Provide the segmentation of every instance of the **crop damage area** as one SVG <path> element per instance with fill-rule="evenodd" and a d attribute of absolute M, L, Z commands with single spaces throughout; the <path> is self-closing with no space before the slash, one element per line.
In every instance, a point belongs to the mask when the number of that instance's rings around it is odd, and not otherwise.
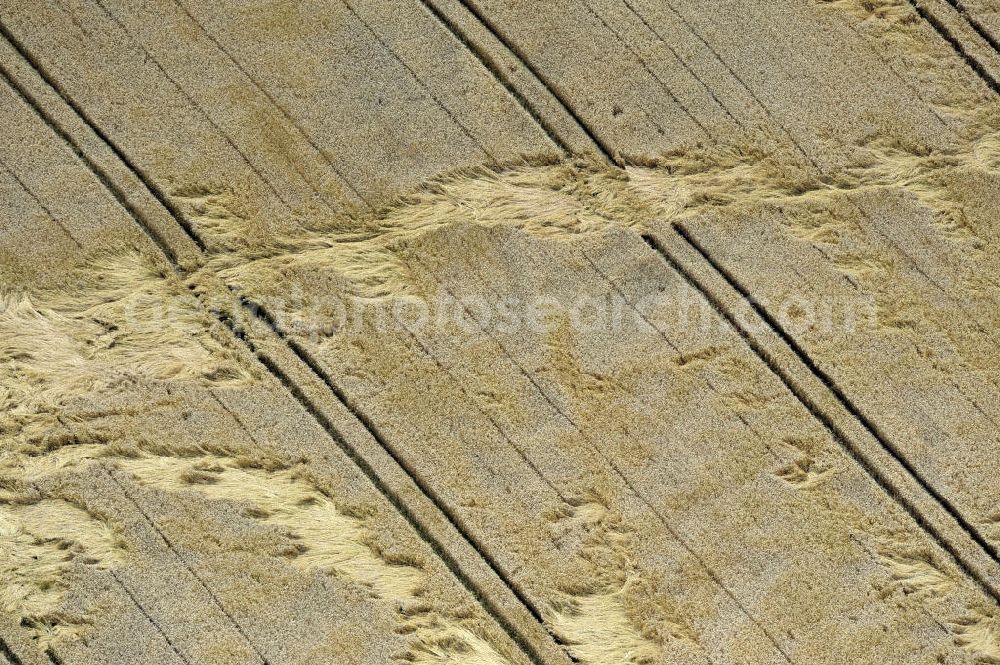
<path fill-rule="evenodd" d="M 1000 182 L 997 55 L 988 8 L 938 1 L 751 3 L 555 2 L 540 23 L 524 3 L 438 0 L 321 2 L 290 6 L 157 0 L 141 6 L 112 1 L 7 3 L 0 20 L 4 131 L 0 175 L 5 197 L 0 244 L 0 663 L 341 663 L 586 664 L 879 662 L 1000 663 L 1000 598 L 998 272 L 996 207 Z"/>

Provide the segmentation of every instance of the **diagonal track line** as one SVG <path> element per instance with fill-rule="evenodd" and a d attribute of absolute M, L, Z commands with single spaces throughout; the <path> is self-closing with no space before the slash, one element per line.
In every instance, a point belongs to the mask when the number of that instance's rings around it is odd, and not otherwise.
<path fill-rule="evenodd" d="M 74 235 L 69 230 L 66 226 L 53 212 L 17 174 L 3 160 L 0 155 L 0 169 L 8 174 L 18 185 L 44 212 L 63 232 L 77 247 L 79 251 L 84 251 L 84 247 Z"/>
<path fill-rule="evenodd" d="M 971 13 L 961 0 L 946 0 L 963 18 L 981 38 L 989 44 L 992 49 L 1000 54 L 1000 41 L 993 35 L 992 31 Z"/>
<path fill-rule="evenodd" d="M 383 482 L 374 468 L 343 436 L 323 412 L 270 356 L 256 348 L 244 329 L 226 313 L 212 310 L 212 314 L 230 330 L 309 413 L 432 550 L 465 588 L 535 665 L 542 665 L 548 661 L 531 641 L 510 621 L 489 596 L 462 568 L 460 564 L 414 513 L 401 497 Z M 242 310 L 253 319 L 264 322 L 314 375 L 325 385 L 334 396 L 369 433 L 422 493 L 481 558 L 537 623 L 545 625 L 539 609 L 532 604 L 518 586 L 485 552 L 484 548 L 468 535 L 468 531 L 446 509 L 442 500 L 405 465 L 388 445 L 372 422 L 352 404 L 321 367 L 302 347 L 282 333 L 267 312 L 250 301 L 241 301 Z M 93 172 L 168 260 L 175 273 L 182 278 L 189 274 L 178 262 L 169 244 L 154 231 L 140 211 L 130 204 L 121 189 L 83 151 L 75 140 L 4 70 L 0 69 L 0 75 L 63 141 L 67 143 L 85 166 Z M 107 144 L 151 194 L 159 200 L 154 186 L 146 174 L 134 166 L 78 108 L 56 86 L 18 46 L 0 22 L 0 32 L 36 71 L 47 85 L 55 89 L 92 131 Z M 185 226 L 179 212 L 162 202 L 174 220 L 181 225 L 204 252 L 205 246 L 193 228 Z M 565 651 L 565 646 L 553 635 L 549 635 Z M 234 624 L 241 634 L 243 630 L 233 619 Z M 159 532 L 155 524 L 147 517 L 148 522 Z M 260 654 L 255 644 L 249 643 Z M 219 602 L 209 589 L 210 595 Z"/>
<path fill-rule="evenodd" d="M 111 151 L 131 171 L 141 180 L 152 195 L 174 218 L 188 236 L 203 252 L 206 246 L 180 211 L 169 199 L 160 188 L 153 185 L 152 181 L 64 90 L 40 63 L 9 30 L 0 17 L 0 34 L 38 75 Z M 123 190 L 117 186 L 109 175 L 87 156 L 79 145 L 44 109 L 41 103 L 36 99 L 6 71 L 0 66 L 0 76 L 36 113 L 56 135 L 65 142 L 122 206 L 171 262 L 176 262 L 177 256 L 164 238 L 145 222 L 140 212 L 130 204 Z"/>
<path fill-rule="evenodd" d="M 401 65 L 427 95 L 449 118 L 454 124 L 486 157 L 495 162 L 496 158 L 482 143 L 475 135 L 471 129 L 465 125 L 420 76 L 416 70 L 404 59 L 366 19 L 362 17 L 349 0 L 340 0 L 351 14 L 365 29 L 387 54 L 391 56 L 397 63 Z"/>
<path fill-rule="evenodd" d="M 193 15 L 186 3 L 181 0 L 173 0 L 175 5 L 193 22 L 210 41 L 254 86 L 283 116 L 302 138 L 316 151 L 345 187 L 359 200 L 371 208 L 371 204 L 334 162 L 327 152 L 318 145 L 305 129 L 290 113 L 247 69 L 242 62 L 236 59 L 214 34 L 209 31 L 206 26 Z M 304 174 L 300 172 L 301 176 L 330 210 L 336 210 L 336 205 L 331 202 L 310 183 Z"/>
<path fill-rule="evenodd" d="M 183 663 L 187 665 L 192 665 L 191 661 L 183 654 L 159 624 L 148 612 L 145 608 L 139 601 L 131 589 L 125 583 L 117 572 L 112 570 L 110 573 L 135 606 L 161 636 L 167 644 Z"/>
<path fill-rule="evenodd" d="M 710 140 L 714 142 L 715 138 L 705 126 L 677 96 L 671 88 L 651 67 L 644 57 L 621 35 L 585 0 L 575 0 L 581 6 L 609 32 L 622 47 L 632 55 L 650 77 L 658 83 L 660 88 L 668 95 L 671 100 L 694 125 Z M 644 111 L 644 115 L 656 126 L 661 133 L 666 133 L 665 128 L 648 112 Z"/>
<path fill-rule="evenodd" d="M 692 242 L 692 239 L 683 232 L 682 227 L 677 227 L 677 232 L 709 263 L 713 270 L 722 276 L 743 298 L 747 299 L 781 339 L 792 348 L 809 370 L 827 386 L 853 417 L 861 421 L 862 425 L 876 437 L 907 471 L 963 528 L 979 545 L 988 551 L 993 559 L 997 560 L 996 550 L 990 547 L 974 529 L 970 531 L 967 521 L 931 487 L 907 461 L 892 448 L 873 424 L 864 417 L 836 385 L 817 368 L 814 363 L 780 327 L 775 327 L 769 319 L 770 315 L 757 304 L 749 293 L 726 273 L 724 269 L 713 260 L 709 254 Z M 996 600 L 1000 600 L 995 590 L 977 574 L 966 565 L 961 557 L 923 516 L 917 508 L 896 492 L 878 470 L 865 460 L 858 457 L 857 450 L 849 449 L 856 460 L 879 482 L 880 486 L 905 508 L 910 515 L 935 539 L 942 548 L 949 552 L 966 574 L 974 579 Z M 9 35 L 1 23 L 0 31 L 35 68 L 46 82 L 54 88 L 87 123 L 115 152 L 139 178 L 156 197 L 157 192 L 147 177 L 127 160 L 124 156 L 82 112 L 78 107 L 71 102 L 51 80 Z M 482 22 L 504 45 L 508 47 L 560 102 L 601 149 L 609 160 L 615 161 L 607 147 L 595 138 L 592 132 L 556 92 L 519 53 L 512 48 L 509 44 L 471 5 L 471 0 L 461 0 L 462 4 Z M 123 200 L 123 196 L 91 161 L 87 159 L 67 135 L 56 127 L 50 119 L 46 121 L 69 143 L 74 147 L 78 154 L 113 193 L 117 191 L 116 198 L 130 214 L 150 235 L 172 263 L 174 258 L 167 245 L 161 239 L 157 239 L 143 222 L 137 212 Z M 931 17 L 917 4 L 916 0 L 909 0 L 917 12 L 933 26 L 955 49 L 994 91 L 1000 92 L 1000 87 L 997 83 L 974 58 L 968 55 L 961 45 L 941 24 Z M 709 293 L 697 279 L 687 272 L 650 236 L 645 236 L 646 241 L 671 265 L 687 280 L 704 295 L 737 330 L 747 340 L 747 333 L 739 327 L 734 318 L 725 311 L 720 302 Z M 845 444 L 845 439 L 829 418 L 820 412 L 814 403 L 790 385 L 791 381 L 781 368 L 773 365 L 763 350 L 751 343 L 755 351 L 789 387 L 817 419 L 837 435 L 838 440 Z M 170 211 L 179 224 L 198 242 L 197 238 L 170 206 L 164 197 L 160 202 Z M 326 420 L 318 408 L 307 404 L 308 400 L 299 390 L 300 400 L 318 420 Z M 304 362 L 335 392 L 332 382 L 326 380 L 318 367 L 312 365 L 303 358 Z M 284 383 L 291 389 L 297 386 L 285 375 Z M 280 370 L 270 362 L 269 367 L 277 376 Z M 339 399 L 358 417 L 354 409 L 338 395 Z M 418 522 L 416 517 L 407 517 L 411 524 Z M 36 104 L 32 104 L 40 114 L 46 117 Z M 406 509 L 406 505 L 398 505 L 401 512 Z M 439 555 L 447 555 L 439 545 L 440 550 Z M 3 77 L 10 82 L 10 77 L 3 73 Z M 371 469 L 371 474 L 376 478 L 375 471 Z"/>
<path fill-rule="evenodd" d="M 619 166 L 623 163 L 613 148 L 582 120 L 578 113 L 555 85 L 543 74 L 539 70 L 521 50 L 509 40 L 485 14 L 479 9 L 474 0 L 459 0 L 462 6 L 470 13 L 523 65 L 562 106 L 578 126 L 599 149 L 603 156 L 611 163 Z"/>
<path fill-rule="evenodd" d="M 216 606 L 227 618 L 253 650 L 264 665 L 270 665 L 269 661 L 245 631 L 241 624 L 227 609 L 216 594 L 209 586 L 167 535 L 141 505 L 140 501 L 131 493 L 121 479 L 106 467 L 105 472 L 111 480 L 134 506 L 143 519 L 159 537 L 173 555 L 198 583 L 208 595 Z M 162 633 L 162 629 L 154 622 L 158 630 Z M 167 638 L 168 643 L 173 646 L 172 642 Z M 132 596 L 131 590 L 125 590 Z"/>
<path fill-rule="evenodd" d="M 545 133 L 552 142 L 556 144 L 565 155 L 571 155 L 572 151 L 544 115 L 516 86 L 501 66 L 494 62 L 485 51 L 474 44 L 455 22 L 451 20 L 439 9 L 435 5 L 432 0 L 419 0 L 425 9 L 463 45 L 490 73 L 508 92 L 532 118 L 535 122 Z"/>
<path fill-rule="evenodd" d="M 10 665 L 23 665 L 22 661 L 1 636 L 0 638 L 0 657 L 2 657 L 9 661 Z"/>
<path fill-rule="evenodd" d="M 720 109 L 736 124 L 746 133 L 747 127 L 733 115 L 727 106 L 723 103 L 715 92 L 695 71 L 685 58 L 684 60 L 671 43 L 663 37 L 660 33 L 648 20 L 644 15 L 638 12 L 628 0 L 623 0 L 624 5 L 632 15 L 636 17 L 649 32 L 653 34 L 660 43 L 669 50 L 675 60 L 681 64 L 684 68 L 705 90 Z"/>
<path fill-rule="evenodd" d="M 139 38 L 133 34 L 118 16 L 113 13 L 103 4 L 103 0 L 92 0 L 112 23 L 124 33 L 137 49 L 142 52 L 146 60 L 152 63 L 155 67 L 192 106 L 202 117 L 234 151 L 266 187 L 290 210 L 294 209 L 292 203 L 286 200 L 276 186 L 237 144 L 230 134 L 222 129 L 209 113 L 167 70 L 155 55 L 149 51 Z"/>
<path fill-rule="evenodd" d="M 911 516 L 957 564 L 964 574 L 973 580 L 995 601 L 1000 603 L 1000 592 L 982 575 L 966 562 L 965 558 L 911 500 L 902 495 L 885 473 L 877 467 L 833 420 L 797 383 L 790 375 L 747 330 L 717 296 L 675 258 L 656 237 L 645 233 L 642 239 L 672 268 L 701 293 L 796 398 L 830 433 L 833 437 L 877 484 Z M 834 382 L 815 363 L 783 328 L 727 270 L 711 257 L 680 224 L 671 226 L 682 241 L 692 248 L 751 308 L 837 400 L 928 495 L 952 517 L 967 535 L 983 549 L 993 561 L 997 561 L 996 552 L 953 506 L 932 487 L 908 461 L 860 411 Z"/>
<path fill-rule="evenodd" d="M 986 540 L 962 515 L 947 498 L 943 496 L 931 485 L 881 429 L 865 415 L 828 374 L 819 366 L 784 328 L 749 292 L 730 271 L 723 266 L 680 224 L 674 224 L 675 231 L 751 306 L 753 310 L 780 338 L 836 398 L 844 407 L 919 484 L 929 495 L 933 497 L 994 560 L 1000 563 L 997 549 Z"/>
<path fill-rule="evenodd" d="M 625 486 L 650 512 L 663 527 L 674 541 L 679 544 L 684 551 L 693 558 L 715 585 L 724 592 L 734 604 L 774 647 L 787 663 L 792 664 L 792 659 L 769 629 L 762 623 L 724 582 L 711 566 L 695 551 L 693 547 L 674 527 L 663 512 L 655 506 L 653 501 L 637 487 L 632 478 L 602 447 L 577 421 L 567 410 L 560 406 L 557 402 L 541 384 L 533 372 L 529 371 L 499 339 L 485 329 L 482 323 L 464 302 L 462 308 L 466 315 L 480 326 L 480 330 L 488 337 L 493 340 L 507 359 L 531 385 L 536 393 L 546 402 L 556 416 L 571 426 L 581 437 L 595 454 L 608 465 Z M 439 285 L 457 302 L 462 303 L 455 293 L 445 284 L 438 281 Z"/>
<path fill-rule="evenodd" d="M 267 369 L 295 398 L 326 432 L 334 442 L 408 523 L 466 589 L 536 665 L 541 665 L 545 660 L 527 638 L 503 616 L 486 593 L 463 571 L 460 564 L 425 526 L 400 495 L 386 484 L 372 465 L 351 445 L 323 411 L 278 364 L 275 360 L 254 345 L 240 325 L 221 315 L 220 320 L 240 339 Z M 476 540 L 453 514 L 442 499 L 412 469 L 387 442 L 373 422 L 351 402 L 318 362 L 296 341 L 288 338 L 265 309 L 251 301 L 242 300 L 243 310 L 254 320 L 264 323 L 326 387 L 363 427 L 461 536 L 475 551 L 539 624 L 545 624 L 540 611 L 513 580 L 486 552 L 485 548 Z M 555 635 L 549 635 L 561 647 L 565 647 Z M 577 661 L 567 653 L 570 660 Z"/>
<path fill-rule="evenodd" d="M 919 16 L 931 26 L 952 48 L 987 86 L 995 93 L 1000 95 L 1000 83 L 977 58 L 967 50 L 958 37 L 954 35 L 950 29 L 923 6 L 922 0 L 907 0 Z M 955 5 L 949 0 L 949 4 Z"/>

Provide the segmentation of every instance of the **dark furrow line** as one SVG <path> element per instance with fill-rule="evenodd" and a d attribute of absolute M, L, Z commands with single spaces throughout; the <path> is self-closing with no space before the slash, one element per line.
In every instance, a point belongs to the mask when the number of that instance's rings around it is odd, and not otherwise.
<path fill-rule="evenodd" d="M 223 409 L 225 413 L 229 415 L 238 426 L 256 446 L 263 448 L 262 444 L 258 441 L 252 430 L 244 423 L 243 419 L 239 417 L 237 413 L 231 410 L 218 396 L 215 391 L 210 389 L 208 392 L 215 402 Z"/>
<path fill-rule="evenodd" d="M 466 10 L 470 12 L 499 42 L 505 46 L 560 104 L 573 119 L 579 127 L 598 148 L 602 154 L 611 164 L 621 167 L 623 163 L 616 151 L 607 144 L 582 120 L 580 116 L 559 90 L 533 65 L 528 57 L 504 35 L 488 17 L 474 4 L 474 0 L 458 0 Z"/>
<path fill-rule="evenodd" d="M 485 592 L 463 571 L 460 565 L 412 511 L 405 501 L 380 478 L 377 472 L 347 440 L 325 414 L 279 366 L 270 356 L 256 348 L 240 325 L 224 314 L 216 312 L 216 317 L 234 334 L 299 403 L 364 475 L 375 488 L 396 510 L 464 587 L 536 665 L 543 665 L 544 659 L 533 645 L 507 620 Z M 485 553 L 485 549 L 471 536 L 440 499 L 398 456 L 376 427 L 363 412 L 359 411 L 308 352 L 283 332 L 269 312 L 255 302 L 241 298 L 241 305 L 250 316 L 263 323 L 281 339 L 365 429 L 407 475 L 451 525 L 476 552 L 540 625 L 545 625 L 540 612 L 530 601 L 516 583 Z M 555 641 L 561 644 L 557 637 L 550 634 Z"/>
<path fill-rule="evenodd" d="M 458 564 L 422 525 L 403 502 L 383 484 L 372 467 L 344 441 L 332 424 L 287 375 L 269 358 L 259 352 L 231 319 L 215 313 L 217 318 L 241 341 L 248 346 L 262 364 L 283 383 L 379 490 L 404 517 L 469 591 L 520 648 L 538 665 L 544 664 L 544 659 L 533 645 L 508 621 L 492 602 L 460 568 Z M 141 213 L 130 204 L 117 186 L 82 150 L 69 134 L 44 112 L 43 108 L 0 67 L 0 74 L 39 115 L 56 134 L 66 142 L 150 238 L 171 264 L 175 271 L 183 274 L 183 269 L 179 267 L 176 256 L 169 246 L 147 223 Z M 0 32 L 38 73 L 115 153 L 167 210 L 204 252 L 206 247 L 195 231 L 184 223 L 178 210 L 160 197 L 148 177 L 118 151 L 108 137 L 93 124 L 74 103 L 57 88 L 54 81 L 20 48 L 0 21 Z M 490 559 L 484 556 L 484 550 L 444 511 L 431 490 L 416 480 L 407 468 L 400 464 L 400 468 L 414 479 L 415 484 L 444 515 L 456 530 L 474 549 L 540 625 L 545 626 L 540 612 L 513 581 Z M 289 347 L 324 383 L 384 448 L 384 441 L 364 415 L 348 403 L 332 381 L 299 345 L 283 338 Z M 386 448 L 388 454 L 399 464 L 399 460 Z M 253 314 L 260 312 L 243 305 Z M 552 634 L 553 640 L 562 645 L 558 638 Z M 243 628 L 233 622 L 241 633 Z M 153 528 L 159 531 L 155 524 L 149 521 Z M 273 318 L 268 325 L 274 328 Z"/>
<path fill-rule="evenodd" d="M 84 251 L 84 247 L 68 229 L 62 221 L 57 218 L 44 202 L 41 201 L 38 197 L 16 173 L 0 158 L 0 167 L 14 179 L 20 187 L 45 213 L 64 233 L 71 240 L 75 243 L 79 250 Z"/>
<path fill-rule="evenodd" d="M 664 6 L 685 26 L 690 33 L 697 38 L 740 85 L 760 108 L 768 119 L 775 123 L 785 134 L 799 153 L 822 174 L 822 170 L 812 156 L 808 154 L 797 140 L 785 126 L 774 117 L 770 109 L 760 99 L 745 81 L 717 51 L 670 2 L 665 2 Z M 633 9 L 632 11 L 642 18 L 642 14 Z M 661 40 L 665 41 L 662 36 L 657 33 Z"/>
<path fill-rule="evenodd" d="M 670 51 L 673 56 L 696 81 L 702 86 L 712 99 L 729 118 L 746 133 L 747 129 L 740 120 L 736 118 L 719 98 L 714 91 L 694 70 L 686 60 L 682 59 L 676 50 L 649 22 L 643 15 L 636 11 L 629 0 L 622 0 L 625 6 L 657 39 L 662 44 Z"/>
<path fill-rule="evenodd" d="M 566 156 L 570 156 L 572 152 L 567 144 L 561 139 L 556 131 L 544 116 L 517 87 L 506 73 L 504 68 L 493 61 L 485 50 L 478 47 L 462 32 L 461 28 L 434 5 L 434 0 L 420 0 L 421 4 L 427 9 L 442 26 L 474 56 L 507 91 L 532 118 L 539 127 L 543 130 L 550 140 L 558 146 Z"/>
<path fill-rule="evenodd" d="M 175 4 L 203 33 L 265 97 L 285 118 L 316 152 L 323 158 L 325 162 L 354 195 L 367 206 L 371 208 L 371 204 L 348 179 L 326 152 L 318 146 L 306 131 L 276 98 L 257 81 L 247 70 L 191 12 L 181 0 L 173 0 Z M 305 175 L 299 172 L 303 179 L 332 211 L 337 207 L 328 201 L 308 180 Z"/>
<path fill-rule="evenodd" d="M 643 240 L 704 296 L 796 398 L 830 433 L 833 437 L 885 492 L 897 502 L 936 543 L 950 555 L 962 571 L 979 585 L 992 598 L 1000 604 L 1000 592 L 966 562 L 961 554 L 893 484 L 858 448 L 831 418 L 797 385 L 795 381 L 739 323 L 737 317 L 728 311 L 723 303 L 677 261 L 654 236 L 643 234 Z M 817 377 L 839 402 L 879 443 L 882 447 L 959 525 L 993 560 L 997 561 L 996 552 L 953 506 L 930 485 L 908 461 L 860 411 L 831 379 L 812 360 L 783 328 L 726 269 L 716 262 L 680 224 L 674 224 L 673 228 L 680 238 L 689 245 L 750 305 L 753 310 L 792 351 L 813 375 Z"/>
<path fill-rule="evenodd" d="M 486 554 L 485 550 L 465 528 L 459 526 L 460 520 L 437 493 L 421 479 L 419 474 L 396 450 L 371 420 L 346 394 L 334 381 L 322 365 L 297 341 L 289 338 L 269 312 L 262 306 L 245 298 L 241 298 L 241 303 L 249 313 L 266 324 L 325 385 L 336 398 L 369 433 L 394 461 L 413 481 L 455 528 L 508 586 L 514 589 L 514 583 L 508 580 L 508 575 Z M 526 599 L 522 601 L 539 623 L 543 623 L 540 612 Z M 349 446 L 338 432 L 338 435 L 344 446 Z M 359 458 L 367 468 L 368 463 Z"/>
<path fill-rule="evenodd" d="M 48 659 L 52 665 L 64 665 L 62 660 L 55 652 L 51 647 L 47 647 L 44 652 L 45 655 Z"/>
<path fill-rule="evenodd" d="M 923 269 L 915 258 L 887 234 L 883 232 L 868 213 L 856 203 L 855 207 L 869 223 L 871 228 L 891 247 L 900 253 L 909 263 L 912 268 L 928 283 L 940 292 L 945 298 L 956 306 L 972 321 L 979 332 L 991 338 L 995 344 L 1000 345 L 995 333 L 985 326 L 974 313 L 968 310 L 962 302 Z M 997 302 L 995 298 L 990 293 L 990 300 Z"/>
<path fill-rule="evenodd" d="M 581 255 L 586 259 L 593 269 L 618 295 L 625 302 L 631 307 L 635 314 L 663 339 L 680 357 L 684 355 L 670 337 L 638 308 L 634 303 L 629 301 L 621 289 L 597 264 L 586 251 L 582 250 Z M 744 426 L 756 436 L 776 462 L 782 461 L 770 444 L 749 422 L 741 413 L 734 412 L 736 416 Z M 704 382 L 714 394 L 723 395 L 708 378 L 703 377 Z M 595 208 L 591 207 L 592 211 L 613 225 L 614 221 Z"/>
<path fill-rule="evenodd" d="M 955 389 L 966 398 L 979 413 L 988 420 L 989 420 L 992 425 L 997 428 L 997 432 L 1000 432 L 1000 422 L 997 421 L 984 410 L 977 402 L 974 398 L 968 396 L 959 385 L 956 380 L 951 383 Z"/>
<path fill-rule="evenodd" d="M 589 13 L 601 23 L 627 51 L 633 55 L 643 68 L 659 85 L 668 95 L 675 105 L 711 140 L 715 140 L 713 135 L 704 125 L 677 96 L 670 87 L 652 69 L 643 57 L 585 0 L 577 0 Z M 644 109 L 644 113 L 651 122 L 659 129 L 661 134 L 666 134 L 666 129 Z"/>
<path fill-rule="evenodd" d="M 173 78 L 159 61 L 145 46 L 124 24 L 118 17 L 105 7 L 102 0 L 92 0 L 105 14 L 110 20 L 118 26 L 133 43 L 160 72 L 202 116 L 240 157 L 251 170 L 272 192 L 278 200 L 282 202 L 287 209 L 291 211 L 294 207 L 290 202 L 286 200 L 271 180 L 267 178 L 240 148 L 236 144 L 230 135 L 220 127 L 208 113 L 177 80 Z"/>
<path fill-rule="evenodd" d="M 612 281 L 608 275 L 598 267 L 596 263 L 583 248 L 579 253 L 588 263 L 596 274 L 598 274 L 621 299 L 630 306 L 637 316 L 653 330 L 656 331 L 659 336 L 679 357 L 683 357 L 683 353 L 673 340 L 661 329 L 653 324 L 651 320 L 633 303 L 629 301 L 620 287 Z M 706 382 L 711 388 L 711 385 L 706 378 Z"/>
<path fill-rule="evenodd" d="M 22 660 L 17 656 L 4 639 L 0 636 L 0 655 L 8 660 L 11 665 L 23 665 Z"/>
<path fill-rule="evenodd" d="M 960 41 L 946 26 L 923 7 L 920 0 L 908 0 L 909 3 L 924 20 L 939 34 L 994 93 L 1000 95 L 1000 82 L 987 70 L 985 66 L 967 51 Z"/>
<path fill-rule="evenodd" d="M 777 464 L 782 464 L 785 460 L 774 449 L 770 443 L 758 429 L 752 426 L 745 416 L 742 413 L 736 412 L 735 416 L 744 426 L 748 430 L 754 434 L 756 438 L 764 447 L 772 459 Z M 722 394 L 715 386 L 712 382 L 706 379 L 705 381 L 711 390 L 717 394 Z"/>
<path fill-rule="evenodd" d="M 191 661 L 183 654 L 159 624 L 148 612 L 142 605 L 128 586 L 127 586 L 115 570 L 111 570 L 110 573 L 141 613 L 164 639 L 168 645 L 181 661 L 188 665 L 192 665 Z"/>
<path fill-rule="evenodd" d="M 80 160 L 130 216 L 153 243 L 174 265 L 178 259 L 164 238 L 146 222 L 139 212 L 127 199 L 126 195 L 100 167 L 88 157 L 67 132 L 63 130 L 49 114 L 43 109 L 42 105 L 12 78 L 13 77 L 0 65 L 0 76 L 55 134 L 69 146 L 76 156 Z M 4 26 L 0 20 L 0 33 L 11 43 Z"/>
<path fill-rule="evenodd" d="M 146 174 L 133 163 L 118 146 L 65 91 L 12 33 L 0 18 L 0 34 L 33 69 L 39 76 L 74 112 L 102 142 L 110 148 L 117 158 L 137 176 L 160 204 L 174 217 L 187 235 L 203 252 L 207 248 L 182 214 Z M 0 66 L 0 75 L 19 95 L 74 152 L 85 164 L 168 258 L 174 263 L 178 259 L 164 239 L 147 224 L 139 213 L 127 200 L 124 193 L 100 167 L 86 156 L 78 144 L 44 109 L 42 105 Z"/>
<path fill-rule="evenodd" d="M 512 624 L 508 621 L 486 593 L 480 589 L 445 548 L 420 522 L 405 503 L 381 481 L 376 471 L 346 442 L 326 416 L 278 366 L 273 360 L 258 351 L 238 326 L 229 317 L 213 312 L 238 340 L 242 341 L 258 359 L 293 395 L 403 517 L 519 648 L 537 665 L 544 665 L 545 659 L 531 642 Z M 515 582 L 490 558 L 485 555 L 485 551 L 444 507 L 440 499 L 402 463 L 364 414 L 356 409 L 322 369 L 298 344 L 279 335 L 287 345 L 327 387 L 383 448 L 490 568 L 540 626 L 549 632 L 540 612 Z M 72 150 L 109 191 L 169 261 L 176 272 L 183 273 L 177 262 L 177 257 L 163 238 L 152 229 L 140 212 L 131 205 L 117 186 L 95 163 L 86 156 L 78 145 L 1 66 L 0 75 Z M 136 176 L 153 196 L 158 200 L 204 253 L 205 244 L 176 208 L 158 191 L 144 172 L 137 168 L 58 86 L 0 22 L 0 33 L 37 72 Z M 194 575 L 245 638 L 244 632 L 201 579 Z M 173 551 L 172 545 L 136 502 L 137 508 Z M 550 632 L 552 639 L 565 650 L 564 642 Z M 248 641 L 266 665 L 267 661 L 252 642 Z M 250 313 L 256 315 L 260 312 L 244 304 Z M 274 329 L 275 321 L 261 318 Z M 0 639 L 0 654 L 6 645 Z M 571 661 L 578 660 L 566 651 Z M 184 560 L 180 558 L 189 571 L 193 572 Z M 11 665 L 22 665 L 19 660 Z"/>
<path fill-rule="evenodd" d="M 678 234 L 694 249 L 750 304 L 753 309 L 824 385 L 848 411 L 882 446 L 924 489 L 954 517 L 968 534 L 996 561 L 1000 563 L 997 550 L 985 540 L 948 500 L 943 497 L 915 468 L 882 430 L 862 412 L 827 373 L 819 367 L 791 335 L 781 325 L 749 292 L 732 273 L 715 260 L 690 232 L 679 222 L 672 226 Z"/>
<path fill-rule="evenodd" d="M 1000 54 L 1000 43 L 990 30 L 979 21 L 965 6 L 961 0 L 946 0 L 961 15 L 974 31 L 996 51 Z"/>
<path fill-rule="evenodd" d="M 497 162 L 496 158 L 440 99 L 423 80 L 413 68 L 391 47 L 377 30 L 371 25 L 354 9 L 349 0 L 340 0 L 350 12 L 367 30 L 390 56 L 391 55 L 410 75 L 431 99 L 435 102 L 470 141 L 485 155 L 492 161 Z"/>
<path fill-rule="evenodd" d="M 105 472 L 135 507 L 138 512 L 164 543 L 173 555 L 199 584 L 208 595 L 221 612 L 225 615 L 255 653 L 264 665 L 270 665 L 268 660 L 246 633 L 241 625 L 229 611 L 224 606 L 213 590 L 211 589 L 157 524 L 148 514 L 137 499 L 130 493 L 125 484 L 120 481 L 109 468 L 104 467 Z"/>
<path fill-rule="evenodd" d="M 662 512 L 638 488 L 621 468 L 581 427 L 566 411 L 562 409 L 541 385 L 536 377 L 520 363 L 500 340 L 486 330 L 467 305 L 453 293 L 448 286 L 438 281 L 439 285 L 457 302 L 462 304 L 462 308 L 468 317 L 479 325 L 482 332 L 494 341 L 513 366 L 517 368 L 522 376 L 529 381 L 536 391 L 548 404 L 555 414 L 574 428 L 595 454 L 608 465 L 637 499 L 650 510 L 672 538 L 696 561 L 709 577 L 730 599 L 734 604 L 761 632 L 790 665 L 794 663 L 768 629 L 751 613 L 700 555 L 680 535 L 673 527 Z"/>
<path fill-rule="evenodd" d="M 868 211 L 855 201 L 848 199 L 853 208 L 866 220 L 868 228 L 875 232 L 890 247 L 901 254 L 916 273 L 943 295 L 945 299 L 959 309 L 975 327 L 978 332 L 1000 345 L 996 335 L 982 323 L 976 315 L 967 308 L 965 304 L 937 281 L 920 266 L 917 259 L 880 228 L 880 226 Z M 978 405 L 959 388 L 955 385 L 957 391 L 979 411 Z M 832 258 L 813 243 L 811 246 L 824 256 L 826 260 L 832 262 Z M 1000 388 L 1000 383 L 991 377 L 990 381 L 995 387 Z M 854 280 L 847 279 L 856 290 L 860 290 Z M 802 282 L 806 282 L 805 278 L 799 275 Z M 992 418 L 984 414 L 992 423 Z M 990 299 L 996 302 L 991 293 Z"/>
<path fill-rule="evenodd" d="M 449 377 L 481 415 L 485 417 L 497 432 L 511 447 L 534 474 L 564 503 L 569 503 L 567 498 L 537 466 L 501 427 L 494 417 L 481 408 L 468 392 L 464 385 L 459 381 L 449 369 L 445 367 L 433 352 L 414 334 L 408 330 L 412 339 L 416 342 L 422 353 L 434 362 L 440 371 Z"/>

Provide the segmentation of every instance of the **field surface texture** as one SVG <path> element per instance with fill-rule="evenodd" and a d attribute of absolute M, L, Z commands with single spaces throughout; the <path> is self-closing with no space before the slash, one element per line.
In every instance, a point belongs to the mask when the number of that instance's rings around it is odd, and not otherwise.
<path fill-rule="evenodd" d="M 1000 664 L 1000 5 L 994 0 L 218 0 L 0 0 L 0 665 L 633 665 Z"/>

